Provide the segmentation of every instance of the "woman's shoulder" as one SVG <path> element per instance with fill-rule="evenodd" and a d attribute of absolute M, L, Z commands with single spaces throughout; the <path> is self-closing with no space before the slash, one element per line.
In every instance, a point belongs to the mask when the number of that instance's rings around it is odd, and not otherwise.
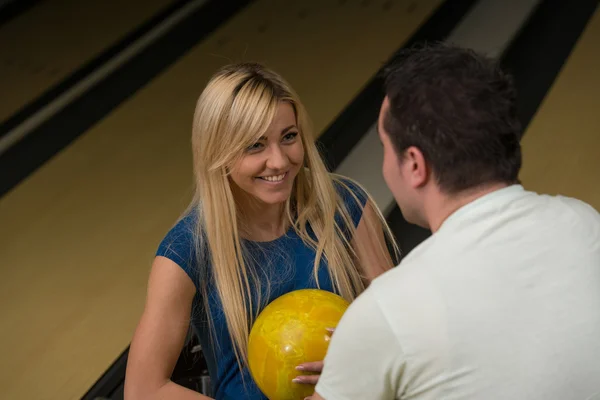
<path fill-rule="evenodd" d="M 178 244 L 181 245 L 191 243 L 197 234 L 198 224 L 198 212 L 194 209 L 188 210 L 176 220 L 174 224 L 168 230 L 161 243 L 162 246 L 166 246 L 174 244 Z"/>
<path fill-rule="evenodd" d="M 344 176 L 336 174 L 331 174 L 332 179 L 340 200 L 343 205 L 343 210 L 347 212 L 355 227 L 358 225 L 363 215 L 365 207 L 369 199 L 369 195 L 362 185 L 356 181 Z"/>
<path fill-rule="evenodd" d="M 368 193 L 362 185 L 356 181 L 350 178 L 346 177 L 342 175 L 332 173 L 330 174 L 335 188 L 338 193 L 341 197 L 345 203 L 358 203 L 364 207 L 369 197 Z"/>
<path fill-rule="evenodd" d="M 155 255 L 164 257 L 170 259 L 182 268 L 197 285 L 198 273 L 198 237 L 199 233 L 198 224 L 198 213 L 196 209 L 191 208 L 178 218 L 178 219 L 165 234 L 159 244 Z"/>

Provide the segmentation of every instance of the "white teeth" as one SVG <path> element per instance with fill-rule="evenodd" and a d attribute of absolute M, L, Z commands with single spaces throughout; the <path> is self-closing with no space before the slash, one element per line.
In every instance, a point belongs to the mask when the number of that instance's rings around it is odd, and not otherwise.
<path fill-rule="evenodd" d="M 274 182 L 282 181 L 285 176 L 285 174 L 281 174 L 283 175 L 273 176 L 269 176 L 261 177 L 261 179 L 263 179 L 267 181 Z"/>

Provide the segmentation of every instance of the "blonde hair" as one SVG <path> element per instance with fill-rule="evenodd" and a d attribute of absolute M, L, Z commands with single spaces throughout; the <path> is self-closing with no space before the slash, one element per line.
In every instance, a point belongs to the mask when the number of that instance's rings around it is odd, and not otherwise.
<path fill-rule="evenodd" d="M 288 102 L 294 109 L 305 154 L 304 166 L 296 177 L 292 195 L 285 203 L 285 215 L 289 223 L 306 244 L 315 249 L 314 276 L 318 284 L 318 269 L 322 258 L 327 261 L 328 270 L 334 289 L 350 302 L 365 289 L 364 277 L 353 247 L 348 241 L 344 229 L 350 229 L 352 238 L 354 231 L 354 224 L 335 187 L 335 181 L 352 193 L 342 178 L 328 172 L 316 147 L 304 107 L 290 85 L 274 72 L 258 64 L 243 63 L 224 67 L 213 76 L 198 99 L 194 116 L 192 142 L 196 191 L 192 207 L 198 211 L 198 222 L 195 234 L 198 256 L 203 263 L 209 253 L 210 273 L 209 277 L 219 297 L 238 363 L 247 364 L 247 346 L 250 327 L 255 316 L 251 312 L 255 307 L 251 288 L 261 289 L 256 272 L 246 264 L 250 261 L 240 236 L 241 210 L 237 207 L 229 181 L 229 171 L 246 149 L 265 133 L 273 118 L 280 102 Z M 381 213 L 373 206 L 381 224 L 370 229 L 379 229 L 383 226 L 388 239 L 397 252 L 397 246 Z M 208 302 L 207 283 L 203 281 L 202 289 L 206 314 L 210 321 Z M 257 303 L 261 303 L 261 295 L 259 291 Z M 341 221 L 336 221 L 336 215 L 341 216 Z M 315 237 L 308 233 L 309 226 Z"/>

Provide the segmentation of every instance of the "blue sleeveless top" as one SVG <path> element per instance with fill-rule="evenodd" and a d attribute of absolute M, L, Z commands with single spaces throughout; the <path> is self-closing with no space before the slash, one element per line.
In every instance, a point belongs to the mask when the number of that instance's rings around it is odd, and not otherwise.
<path fill-rule="evenodd" d="M 197 289 L 192 308 L 192 325 L 199 339 L 208 368 L 211 380 L 213 397 L 218 400 L 231 399 L 267 400 L 255 383 L 246 367 L 240 372 L 233 348 L 233 343 L 229 335 L 224 314 L 215 288 L 208 281 L 207 288 L 213 330 L 212 334 L 207 323 L 205 307 L 200 290 L 202 278 L 210 281 L 210 262 L 208 254 L 203 266 L 198 264 L 194 242 L 194 234 L 197 214 L 192 212 L 180 220 L 167 234 L 160 244 L 156 254 L 170 259 L 181 267 L 193 281 Z M 313 266 L 316 256 L 315 251 L 304 243 L 294 230 L 290 229 L 285 235 L 271 242 L 258 242 L 244 241 L 246 250 L 253 261 L 248 267 L 254 269 L 261 282 L 263 298 L 260 305 L 254 306 L 253 314 L 260 310 L 273 300 L 286 293 L 296 290 L 318 287 L 313 275 Z M 359 201 L 345 188 L 336 181 L 335 186 L 349 213 L 355 228 L 360 221 L 367 198 L 363 190 L 351 182 L 344 180 L 345 184 L 350 188 Z M 318 273 L 320 289 L 333 292 L 333 287 L 327 270 L 326 261 L 322 259 Z M 341 216 L 338 221 L 343 228 Z"/>

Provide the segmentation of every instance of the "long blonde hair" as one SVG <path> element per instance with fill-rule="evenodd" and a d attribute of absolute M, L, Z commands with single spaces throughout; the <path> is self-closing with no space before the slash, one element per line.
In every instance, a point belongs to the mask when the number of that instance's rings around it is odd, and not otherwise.
<path fill-rule="evenodd" d="M 192 143 L 196 191 L 192 207 L 197 210 L 199 216 L 195 234 L 198 255 L 205 263 L 207 251 L 210 255 L 210 279 L 219 297 L 238 363 L 247 363 L 246 357 L 249 332 L 254 317 L 251 310 L 259 308 L 253 303 L 252 288 L 261 289 L 253 268 L 248 268 L 248 259 L 240 233 L 241 210 L 237 207 L 229 181 L 229 171 L 244 150 L 265 133 L 274 117 L 279 102 L 289 102 L 295 111 L 300 137 L 305 150 L 305 164 L 296 177 L 292 196 L 285 203 L 285 214 L 289 223 L 306 244 L 315 249 L 314 278 L 318 281 L 317 274 L 321 259 L 325 259 L 334 289 L 350 302 L 365 289 L 363 266 L 359 265 L 355 249 L 351 246 L 343 232 L 344 226 L 353 233 L 354 225 L 334 185 L 334 181 L 345 185 L 340 177 L 329 173 L 320 156 L 303 106 L 294 90 L 277 74 L 259 64 L 244 63 L 227 66 L 218 71 L 209 82 L 197 101 L 193 124 Z M 389 241 L 397 252 L 397 247 L 383 217 L 371 201 L 379 217 L 379 230 L 383 226 Z M 203 282 L 202 287 L 206 314 L 209 320 L 207 284 Z M 336 221 L 336 215 L 341 216 L 342 227 Z M 310 226 L 315 237 L 307 233 Z M 261 302 L 261 293 L 256 301 Z"/>

